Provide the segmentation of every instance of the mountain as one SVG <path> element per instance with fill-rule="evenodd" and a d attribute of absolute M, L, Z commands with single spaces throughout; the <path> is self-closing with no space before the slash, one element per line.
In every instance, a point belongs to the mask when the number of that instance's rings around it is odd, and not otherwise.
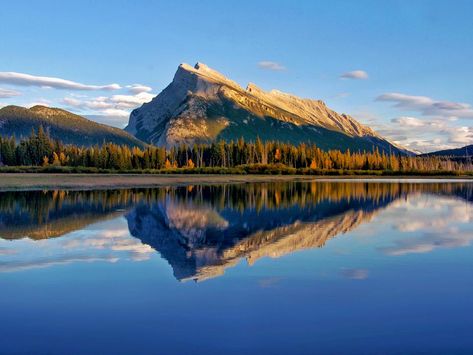
<path fill-rule="evenodd" d="M 360 205 L 353 206 L 345 201 L 326 205 L 331 210 L 318 216 L 311 207 L 270 210 L 263 211 L 262 215 L 253 211 L 244 211 L 242 215 L 227 210 L 219 211 L 207 207 L 189 206 L 184 203 L 174 204 L 171 200 L 165 204 L 139 205 L 126 215 L 131 236 L 132 235 L 159 252 L 172 266 L 174 275 L 179 281 L 193 280 L 200 281 L 222 275 L 227 268 L 235 266 L 243 258 L 251 265 L 263 257 L 277 258 L 300 250 L 323 247 L 328 240 L 352 230 L 371 219 L 379 209 L 384 207 L 390 202 L 380 201 L 375 205 L 364 206 Z"/>
<path fill-rule="evenodd" d="M 91 224 L 119 217 L 127 209 L 133 207 L 133 201 L 129 198 L 130 192 L 126 190 L 112 192 L 104 190 L 68 191 L 22 191 L 0 192 L 0 238 L 11 240 L 19 239 L 27 237 L 33 240 L 39 240 L 60 237 L 74 231 L 82 229 Z"/>
<path fill-rule="evenodd" d="M 100 145 L 104 142 L 112 142 L 120 145 L 137 146 L 142 147 L 146 144 L 121 129 L 97 123 L 89 120 L 83 117 L 58 108 L 51 108 L 38 105 L 29 109 L 17 106 L 6 106 L 0 110 L 0 136 L 14 136 L 18 139 L 30 136 L 33 128 L 37 131 L 41 125 L 48 132 L 51 138 L 60 140 L 66 144 L 73 144 L 81 146 L 91 146 L 96 144 Z"/>
<path fill-rule="evenodd" d="M 267 92 L 250 83 L 245 89 L 218 72 L 198 62 L 194 67 L 184 64 L 179 66 L 172 82 L 157 96 L 151 101 L 132 111 L 126 131 L 145 142 L 157 145 L 173 146 L 182 143 L 206 143 L 218 140 L 235 140 L 242 137 L 253 142 L 258 136 L 263 140 L 275 140 L 293 143 L 309 142 L 316 143 L 321 149 L 334 149 L 371 150 L 376 147 L 383 151 L 388 151 L 410 154 L 408 151 L 389 142 L 370 128 L 361 124 L 349 115 L 336 113 L 319 100 L 304 99 L 275 90 Z"/>
<path fill-rule="evenodd" d="M 422 154 L 424 156 L 438 156 L 459 157 L 471 157 L 473 154 L 473 145 L 470 145 L 459 148 L 438 151 Z"/>

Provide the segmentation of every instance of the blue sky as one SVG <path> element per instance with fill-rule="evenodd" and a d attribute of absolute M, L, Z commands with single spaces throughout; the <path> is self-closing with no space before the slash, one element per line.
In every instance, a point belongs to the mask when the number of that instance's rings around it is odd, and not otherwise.
<path fill-rule="evenodd" d="M 265 89 L 275 88 L 301 96 L 323 100 L 336 111 L 348 113 L 395 141 L 421 151 L 460 146 L 473 143 L 473 91 L 470 86 L 473 81 L 473 2 L 469 1 L 153 1 L 116 1 L 112 2 L 82 1 L 17 1 L 2 2 L 0 16 L 0 106 L 15 104 L 28 106 L 38 103 L 64 108 L 102 122 L 122 127 L 126 125 L 128 112 L 161 91 L 171 81 L 179 63 L 203 62 L 245 86 L 250 80 Z M 37 77 L 57 78 L 48 81 Z M 65 83 L 56 79 L 64 79 L 73 83 Z"/>

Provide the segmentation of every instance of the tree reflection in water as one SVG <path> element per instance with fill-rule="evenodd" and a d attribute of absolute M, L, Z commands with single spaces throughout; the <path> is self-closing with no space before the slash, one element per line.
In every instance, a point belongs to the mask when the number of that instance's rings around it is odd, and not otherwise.
<path fill-rule="evenodd" d="M 324 246 L 329 239 L 345 233 L 370 220 L 374 215 L 394 202 L 415 195 L 426 194 L 464 200 L 469 204 L 473 199 L 473 184 L 459 182 L 416 183 L 412 182 L 366 182 L 307 182 L 188 186 L 151 189 L 136 189 L 89 191 L 50 191 L 6 192 L 0 193 L 0 238 L 12 240 L 26 237 L 36 240 L 60 237 L 81 230 L 94 223 L 125 216 L 128 226 L 128 235 L 122 237 L 136 240 L 121 243 L 135 246 L 137 242 L 143 243 L 143 247 L 156 250 L 172 266 L 175 277 L 180 280 L 201 280 L 222 274 L 227 267 L 234 265 L 244 258 L 251 264 L 262 257 L 277 257 L 299 250 Z"/>

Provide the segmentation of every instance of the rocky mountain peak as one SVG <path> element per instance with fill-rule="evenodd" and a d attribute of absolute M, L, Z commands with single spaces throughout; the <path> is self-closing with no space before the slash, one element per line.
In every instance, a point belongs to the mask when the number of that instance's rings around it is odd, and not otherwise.
<path fill-rule="evenodd" d="M 205 64 L 198 61 L 193 67 L 191 65 L 184 63 L 180 64 L 177 74 L 183 75 L 183 71 L 187 74 L 184 75 L 195 76 L 198 80 L 202 81 L 206 81 L 210 83 L 224 85 L 240 89 L 243 89 L 237 83 L 229 79 L 224 75 L 217 71 L 211 68 Z"/>
<path fill-rule="evenodd" d="M 388 152 L 394 146 L 368 127 L 361 124 L 349 115 L 339 114 L 327 107 L 323 101 L 303 98 L 277 90 L 265 91 L 253 83 L 249 83 L 245 89 L 234 81 L 203 63 L 198 62 L 194 66 L 184 63 L 180 64 L 172 82 L 153 100 L 132 112 L 126 130 L 140 139 L 153 144 L 171 146 L 180 144 L 207 143 L 220 139 L 233 140 L 243 137 L 248 140 L 253 140 L 257 137 L 273 140 L 288 141 L 293 143 L 312 142 L 323 148 L 370 150 L 377 144 Z"/>

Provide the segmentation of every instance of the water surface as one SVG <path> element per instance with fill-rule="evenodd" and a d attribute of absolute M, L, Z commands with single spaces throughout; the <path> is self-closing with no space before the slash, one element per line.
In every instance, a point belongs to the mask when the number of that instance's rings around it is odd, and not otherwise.
<path fill-rule="evenodd" d="M 284 354 L 343 353 L 473 353 L 473 303 L 473 186 L 472 182 L 436 181 L 410 181 L 288 182 L 92 191 L 37 191 L 0 193 L 0 353 L 88 354 L 93 353 L 133 354 L 250 353 Z"/>

